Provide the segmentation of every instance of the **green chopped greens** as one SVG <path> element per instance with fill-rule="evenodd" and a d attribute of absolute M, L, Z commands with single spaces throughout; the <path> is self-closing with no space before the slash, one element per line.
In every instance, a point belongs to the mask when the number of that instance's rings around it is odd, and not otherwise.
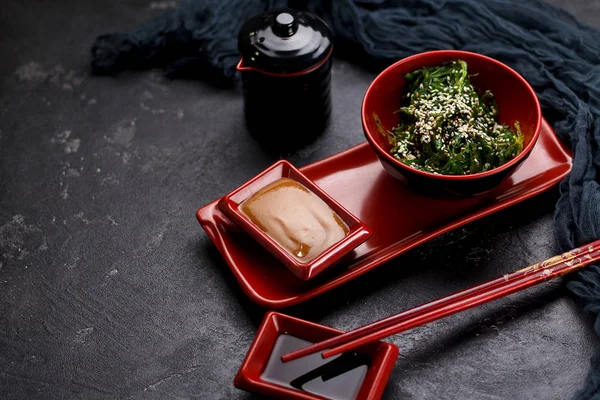
<path fill-rule="evenodd" d="M 522 151 L 524 138 L 517 121 L 514 125 L 515 129 L 498 123 L 498 111 L 493 95 L 489 90 L 479 95 L 471 83 L 466 62 L 460 60 L 446 63 L 438 66 L 421 68 L 406 75 L 407 87 L 403 106 L 396 112 L 401 113 L 401 122 L 387 136 L 392 145 L 391 154 L 400 161 L 412 167 L 429 172 L 447 175 L 465 175 L 487 171 L 504 164 L 514 158 Z"/>

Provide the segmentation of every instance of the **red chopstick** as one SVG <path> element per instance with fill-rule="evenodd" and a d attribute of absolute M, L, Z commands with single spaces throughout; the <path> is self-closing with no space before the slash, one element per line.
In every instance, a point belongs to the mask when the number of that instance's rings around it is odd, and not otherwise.
<path fill-rule="evenodd" d="M 337 336 L 311 345 L 284 355 L 281 358 L 283 362 L 291 361 L 313 353 L 331 348 L 322 354 L 325 358 L 355 347 L 342 345 L 360 343 L 360 345 L 412 328 L 495 299 L 534 285 L 551 277 L 562 275 L 574 270 L 565 263 L 575 259 L 581 259 L 586 262 L 581 268 L 590 263 L 589 258 L 600 251 L 600 240 L 569 251 L 511 273 L 502 276 L 484 283 L 402 312 Z M 423 315 L 427 315 L 426 321 L 412 325 L 414 320 L 420 320 Z M 562 267 L 567 267 L 567 272 L 562 272 Z M 541 274 L 542 280 L 535 280 Z M 400 326 L 400 330 L 395 331 L 396 326 Z M 455 311 L 453 307 L 462 307 Z M 383 334 L 378 332 L 391 332 L 395 332 Z M 370 339 L 377 335 L 378 339 Z M 535 283 L 529 283 L 530 279 Z M 474 300 L 477 304 L 471 304 Z"/>
<path fill-rule="evenodd" d="M 413 318 L 371 333 L 333 348 L 322 353 L 324 359 L 344 352 L 353 350 L 368 343 L 374 342 L 391 335 L 399 333 L 474 307 L 525 289 L 536 285 L 551 278 L 561 276 L 584 267 L 600 259 L 600 249 L 584 256 L 565 261 L 557 265 L 540 269 L 520 279 L 481 293 L 458 300 L 428 312 L 418 315 Z"/>

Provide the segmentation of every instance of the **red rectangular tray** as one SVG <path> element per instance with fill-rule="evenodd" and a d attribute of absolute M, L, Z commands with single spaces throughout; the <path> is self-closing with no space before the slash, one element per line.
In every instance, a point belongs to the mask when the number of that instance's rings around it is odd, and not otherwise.
<path fill-rule="evenodd" d="M 276 259 L 222 213 L 217 206 L 218 199 L 196 211 L 198 220 L 225 260 L 244 292 L 256 303 L 270 309 L 285 308 L 307 300 L 352 280 L 406 251 L 446 232 L 530 198 L 550 188 L 567 175 L 571 167 L 570 153 L 562 144 L 546 121 L 543 121 L 541 134 L 531 154 L 517 171 L 492 192 L 472 197 L 429 197 L 413 191 L 405 184 L 388 175 L 383 169 L 367 142 L 299 169 L 309 178 L 373 230 L 372 236 L 331 272 L 310 281 L 303 281 L 297 278 Z"/>

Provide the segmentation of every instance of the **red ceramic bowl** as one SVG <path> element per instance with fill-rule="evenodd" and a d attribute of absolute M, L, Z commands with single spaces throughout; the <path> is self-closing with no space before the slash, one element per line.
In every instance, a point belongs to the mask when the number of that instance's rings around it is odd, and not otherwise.
<path fill-rule="evenodd" d="M 314 367 L 307 367 L 302 358 L 285 364 L 281 364 L 278 351 L 272 356 L 278 337 L 282 334 L 291 335 L 304 341 L 313 342 L 321 341 L 340 334 L 341 331 L 275 312 L 269 312 L 265 316 L 254 340 L 234 380 L 234 386 L 255 393 L 282 399 L 325 400 L 323 396 L 283 384 L 274 382 L 266 377 L 270 369 L 276 368 L 281 377 L 301 375 Z M 357 349 L 357 353 L 367 356 L 370 360 L 370 364 L 357 391 L 356 400 L 373 400 L 381 397 L 393 368 L 398 355 L 398 348 L 392 344 L 381 342 L 375 342 Z M 315 354 L 321 363 L 326 363 L 319 354 Z M 294 350 L 300 347 L 292 347 L 283 352 Z"/>
<path fill-rule="evenodd" d="M 364 133 L 386 171 L 393 176 L 400 179 L 406 178 L 413 185 L 428 192 L 438 193 L 448 192 L 461 195 L 469 195 L 481 193 L 491 190 L 514 171 L 528 157 L 536 142 L 540 133 L 542 116 L 539 102 L 532 87 L 515 71 L 497 60 L 475 53 L 451 50 L 444 50 L 417 54 L 401 60 L 390 66 L 377 76 L 366 92 L 362 106 L 362 121 Z M 469 74 L 478 74 L 470 79 L 476 89 L 489 90 L 494 94 L 498 107 L 500 123 L 512 126 L 518 121 L 525 138 L 523 151 L 510 162 L 489 171 L 468 175 L 441 175 L 418 170 L 408 166 L 393 157 L 389 152 L 391 146 L 388 141 L 378 130 L 378 123 L 384 130 L 390 130 L 398 124 L 400 116 L 393 112 L 400 107 L 406 74 L 422 67 L 431 66 L 458 59 L 467 61 Z"/>
<path fill-rule="evenodd" d="M 239 226 L 270 252 L 298 277 L 304 280 L 308 280 L 314 277 L 338 261 L 370 237 L 372 232 L 369 228 L 315 184 L 291 164 L 285 160 L 281 160 L 270 167 L 246 183 L 222 198 L 219 202 L 219 208 Z M 302 184 L 323 200 L 348 226 L 349 231 L 345 237 L 308 261 L 302 261 L 296 258 L 264 232 L 239 209 L 239 205 L 245 200 L 269 184 L 283 177 L 290 178 Z"/>

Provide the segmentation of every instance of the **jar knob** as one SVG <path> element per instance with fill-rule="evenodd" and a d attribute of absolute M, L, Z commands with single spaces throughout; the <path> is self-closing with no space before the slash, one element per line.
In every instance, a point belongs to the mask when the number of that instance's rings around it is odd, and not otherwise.
<path fill-rule="evenodd" d="M 277 15 L 275 19 L 275 23 L 273 26 L 273 31 L 277 36 L 282 37 L 289 37 L 293 36 L 296 32 L 298 27 L 298 23 L 291 14 L 284 12 Z"/>

